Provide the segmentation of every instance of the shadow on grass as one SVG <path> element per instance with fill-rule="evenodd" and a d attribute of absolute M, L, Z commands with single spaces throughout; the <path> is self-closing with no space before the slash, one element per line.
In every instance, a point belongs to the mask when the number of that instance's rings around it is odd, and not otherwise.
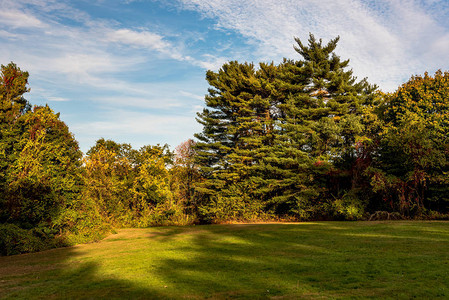
<path fill-rule="evenodd" d="M 447 254 L 449 247 L 449 223 L 395 222 L 381 223 L 322 222 L 318 223 L 251 225 L 232 225 L 210 226 L 186 230 L 181 232 L 171 231 L 154 238 L 167 245 L 177 241 L 184 257 L 169 256 L 161 260 L 156 272 L 174 289 L 186 296 L 199 296 L 203 298 L 311 298 L 383 297 L 404 298 L 418 297 L 445 298 L 449 297 L 449 262 Z M 176 295 L 167 291 L 165 295 L 171 297 Z M 190 238 L 182 237 L 190 234 Z"/>
<path fill-rule="evenodd" d="M 0 299 L 125 299 L 161 299 L 164 295 L 158 295 L 155 291 L 136 286 L 130 281 L 121 279 L 117 276 L 102 275 L 101 265 L 82 256 L 75 247 L 48 250 L 37 253 L 25 254 L 6 257 L 0 257 Z"/>
<path fill-rule="evenodd" d="M 100 298 L 119 299 L 168 299 L 191 298 L 195 299 L 282 298 L 288 299 L 307 298 L 380 298 L 449 298 L 449 259 L 447 254 L 449 249 L 449 223 L 397 222 L 382 223 L 336 222 L 319 222 L 315 223 L 283 224 L 222 225 L 121 230 L 118 235 L 111 236 L 100 243 L 10 257 L 0 257 L 0 297 L 15 299 L 57 298 L 64 299 Z"/>

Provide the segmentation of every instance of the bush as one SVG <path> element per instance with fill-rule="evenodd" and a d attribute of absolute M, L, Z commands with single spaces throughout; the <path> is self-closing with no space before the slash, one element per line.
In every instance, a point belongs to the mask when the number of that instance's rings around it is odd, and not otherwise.
<path fill-rule="evenodd" d="M 365 211 L 364 209 L 365 207 L 364 203 L 354 195 L 348 191 L 341 199 L 336 199 L 333 204 L 334 213 L 337 219 L 349 220 L 353 221 L 355 220 L 359 220 L 363 219 Z"/>
<path fill-rule="evenodd" d="M 265 213 L 262 210 L 262 206 L 260 202 L 250 198 L 249 196 L 243 194 L 239 196 L 232 196 L 224 197 L 219 195 L 210 200 L 208 204 L 198 207 L 199 218 L 201 223 L 207 224 L 212 223 L 224 223 L 236 221 L 237 222 L 248 222 L 258 220 L 264 218 Z"/>
<path fill-rule="evenodd" d="M 442 213 L 437 211 L 429 210 L 424 210 L 421 215 L 417 215 L 416 214 L 415 219 L 430 220 L 449 220 L 449 213 Z"/>
<path fill-rule="evenodd" d="M 57 244 L 51 232 L 49 232 L 43 228 L 34 228 L 29 230 L 23 229 L 13 224 L 0 224 L 0 255 L 11 255 L 31 252 L 35 252 L 44 250 L 55 247 Z"/>

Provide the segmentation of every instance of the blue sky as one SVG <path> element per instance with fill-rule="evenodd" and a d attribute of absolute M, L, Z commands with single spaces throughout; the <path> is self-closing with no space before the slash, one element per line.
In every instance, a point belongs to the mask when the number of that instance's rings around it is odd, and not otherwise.
<path fill-rule="evenodd" d="M 415 74 L 432 73 L 438 69 L 449 70 L 449 0 L 410 1 L 390 0 L 367 1 L 355 0 L 217 0 L 212 1 L 190 0 L 159 1 L 155 0 L 0 0 L 0 64 L 6 64 L 13 61 L 21 68 L 30 72 L 30 93 L 25 97 L 33 104 L 47 104 L 65 121 L 85 152 L 101 137 L 131 144 L 136 148 L 150 144 L 169 144 L 172 148 L 202 130 L 195 120 L 196 112 L 202 110 L 204 96 L 207 92 L 206 69 L 218 70 L 223 63 L 230 60 L 279 63 L 283 57 L 301 59 L 293 50 L 293 36 L 305 40 L 310 32 L 326 41 L 338 35 L 341 37 L 336 53 L 344 59 L 351 59 L 350 66 L 358 78 L 366 77 L 385 91 L 392 91 Z"/>

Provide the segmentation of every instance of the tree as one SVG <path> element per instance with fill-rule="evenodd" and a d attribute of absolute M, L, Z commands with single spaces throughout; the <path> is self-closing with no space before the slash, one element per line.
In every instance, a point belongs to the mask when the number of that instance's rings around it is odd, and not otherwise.
<path fill-rule="evenodd" d="M 76 198 L 76 194 L 79 190 L 79 180 L 78 176 L 81 154 L 77 144 L 68 128 L 48 106 L 42 107 L 35 107 L 31 112 L 29 103 L 22 95 L 30 90 L 27 86 L 29 74 L 17 67 L 13 62 L 5 66 L 1 65 L 0 92 L 0 188 L 1 192 L 0 213 L 0 219 L 4 222 L 11 222 L 33 227 L 46 222 L 50 227 L 60 211 Z"/>
<path fill-rule="evenodd" d="M 297 216 L 310 217 L 308 210 L 313 204 L 313 199 L 339 199 L 350 190 L 357 191 L 351 173 L 357 160 L 356 139 L 364 133 L 363 117 L 368 107 L 374 103 L 376 87 L 368 84 L 365 79 L 357 82 L 351 70 L 345 70 L 349 61 L 342 61 L 334 53 L 339 37 L 325 45 L 311 34 L 307 47 L 298 39 L 295 49 L 304 59 L 299 61 L 287 60 L 277 66 L 270 64 L 260 64 L 257 71 L 252 64 L 232 62 L 224 65 L 218 73 L 208 72 L 207 78 L 211 86 L 206 101 L 207 108 L 199 116 L 198 120 L 204 127 L 203 132 L 195 136 L 199 139 L 197 147 L 200 170 L 206 179 L 197 189 L 208 197 L 209 201 L 227 208 L 233 218 L 241 216 L 245 208 L 250 208 L 251 212 L 264 210 L 280 215 L 292 213 Z"/>
<path fill-rule="evenodd" d="M 94 206 L 80 198 L 82 188 L 81 171 L 81 152 L 76 141 L 65 123 L 47 106 L 35 106 L 31 111 L 30 104 L 23 96 L 27 91 L 28 73 L 21 70 L 13 63 L 1 67 L 0 92 L 0 224 L 1 230 L 6 230 L 7 234 L 0 242 L 0 253 L 17 253 L 41 250 L 57 246 L 70 244 L 74 241 L 87 241 L 92 237 L 99 238 L 106 230 L 93 210 Z"/>
<path fill-rule="evenodd" d="M 90 149 L 87 157 L 84 158 L 84 198 L 94 202 L 97 210 L 102 217 L 104 222 L 118 226 L 121 226 L 125 224 L 129 225 L 128 204 L 132 199 L 132 195 L 130 191 L 134 177 L 131 165 L 126 157 L 119 157 L 117 153 L 97 143 L 94 150 Z M 130 176 L 131 180 L 125 180 Z"/>
<path fill-rule="evenodd" d="M 28 102 L 22 95 L 29 91 L 27 85 L 29 76 L 28 72 L 23 71 L 15 64 L 11 62 L 11 63 L 5 66 L 1 64 L 0 91 L 0 120 L 2 125 L 8 124 L 14 121 L 19 116 L 31 108 Z"/>
<path fill-rule="evenodd" d="M 188 214 L 196 214 L 198 204 L 196 200 L 194 186 L 195 184 L 200 182 L 201 178 L 196 161 L 196 141 L 189 139 L 177 146 L 175 150 L 175 156 L 173 168 L 171 169 L 172 183 L 172 190 L 174 190 L 177 196 L 176 197 L 181 200 Z"/>
<path fill-rule="evenodd" d="M 54 223 L 55 218 L 65 209 L 77 201 L 81 183 L 79 175 L 81 164 L 81 152 L 76 142 L 65 123 L 59 119 L 59 114 L 55 114 L 49 107 L 37 107 L 19 117 L 15 123 L 16 127 L 20 129 L 20 135 L 15 136 L 13 160 L 10 156 L 10 165 L 6 170 L 5 182 L 6 186 L 5 192 L 6 206 L 8 217 L 7 221 L 34 226 L 44 223 L 51 227 Z"/>
<path fill-rule="evenodd" d="M 389 209 L 412 215 L 416 213 L 422 213 L 424 208 L 434 209 L 440 211 L 447 211 L 449 207 L 448 189 L 449 183 L 447 176 L 449 169 L 448 159 L 449 139 L 449 104 L 447 100 L 449 96 L 449 73 L 438 71 L 433 78 L 426 73 L 422 76 L 415 76 L 393 93 L 387 94 L 381 107 L 380 115 L 385 123 L 379 150 L 380 155 L 371 171 L 372 183 L 375 190 L 389 205 Z"/>
<path fill-rule="evenodd" d="M 135 150 L 128 144 L 119 144 L 110 140 L 99 139 L 89 151 L 84 163 L 85 197 L 94 201 L 105 221 L 116 226 L 148 226 L 163 221 L 167 221 L 168 216 L 175 205 L 170 184 L 170 167 L 172 163 L 172 153 L 168 150 L 168 146 L 144 146 L 139 150 Z"/>
<path fill-rule="evenodd" d="M 144 203 L 150 206 L 154 207 L 168 203 L 172 203 L 173 199 L 170 188 L 168 164 L 171 164 L 172 155 L 166 145 L 162 147 L 158 145 L 154 146 L 145 146 L 141 148 L 138 154 L 138 164 L 136 177 L 132 188 L 134 196 L 139 203 Z"/>
<path fill-rule="evenodd" d="M 202 132 L 194 136 L 199 140 L 196 146 L 197 160 L 201 176 L 207 179 L 196 185 L 196 190 L 203 198 L 205 206 L 203 211 L 208 219 L 235 219 L 239 218 L 248 219 L 257 217 L 261 212 L 260 202 L 255 196 L 255 190 L 253 170 L 257 163 L 261 148 L 267 141 L 268 134 L 273 126 L 272 115 L 270 111 L 271 105 L 267 88 L 268 84 L 261 81 L 261 77 L 252 64 L 233 62 L 225 63 L 217 73 L 208 70 L 206 78 L 211 86 L 209 94 L 205 97 L 208 108 L 199 113 L 197 119 L 204 127 Z M 266 66 L 267 71 L 271 67 Z"/>
<path fill-rule="evenodd" d="M 95 145 L 90 148 L 86 154 L 89 156 L 93 154 L 102 150 L 106 149 L 114 153 L 117 157 L 121 158 L 125 158 L 131 162 L 131 163 L 135 163 L 138 151 L 132 148 L 131 144 L 123 143 L 118 143 L 112 140 L 105 140 L 104 138 L 100 138 L 100 139 L 96 141 Z"/>
<path fill-rule="evenodd" d="M 29 109 L 30 105 L 22 95 L 30 90 L 27 88 L 29 73 L 21 70 L 12 62 L 5 66 L 1 64 L 0 85 L 0 220 L 4 220 L 8 218 L 5 206 L 5 195 L 7 187 L 6 181 L 7 175 L 7 170 L 10 164 L 14 161 L 16 153 L 14 146 L 17 138 L 21 133 L 19 127 L 14 125 L 18 118 Z"/>
<path fill-rule="evenodd" d="M 304 58 L 299 61 L 285 60 L 279 67 L 277 88 L 284 97 L 277 106 L 282 112 L 277 128 L 276 140 L 268 151 L 271 155 L 266 159 L 266 164 L 271 171 L 266 173 L 270 176 L 267 182 L 271 189 L 269 202 L 278 214 L 292 213 L 302 218 L 319 217 L 313 216 L 315 210 L 320 215 L 326 215 L 325 208 L 319 203 L 342 198 L 350 192 L 357 192 L 353 180 L 353 167 L 357 160 L 356 139 L 364 133 L 363 116 L 364 110 L 373 103 L 375 86 L 370 86 L 365 79 L 357 82 L 351 70 L 345 70 L 350 60 L 341 61 L 334 51 L 338 42 L 338 37 L 323 45 L 322 40 L 318 40 L 311 34 L 306 47 L 297 37 L 295 50 Z M 343 203 L 344 207 L 354 203 Z M 342 200 L 336 203 L 341 206 Z"/>

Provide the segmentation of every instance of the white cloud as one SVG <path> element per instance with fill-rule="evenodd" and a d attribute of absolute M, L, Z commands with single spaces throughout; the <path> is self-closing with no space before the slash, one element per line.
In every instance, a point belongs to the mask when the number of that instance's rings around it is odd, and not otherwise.
<path fill-rule="evenodd" d="M 133 141 L 132 146 L 136 148 L 150 144 L 154 145 L 158 143 L 167 143 L 173 148 L 187 138 L 191 137 L 192 133 L 200 130 L 198 123 L 191 116 L 167 115 L 159 115 L 147 113 L 133 112 L 125 110 L 111 110 L 106 113 L 107 117 L 105 117 L 106 121 L 85 122 L 72 125 L 71 128 L 78 138 L 81 135 L 83 144 L 93 145 L 98 138 L 102 137 L 119 142 L 130 142 L 131 137 Z M 89 149 L 82 149 L 86 151 Z"/>
<path fill-rule="evenodd" d="M 71 100 L 66 98 L 60 97 L 49 96 L 48 98 L 47 96 L 47 100 L 51 102 L 66 102 Z"/>
<path fill-rule="evenodd" d="M 204 54 L 206 55 L 203 55 L 201 60 L 196 60 L 195 59 L 194 64 L 204 69 L 209 70 L 217 71 L 225 62 L 229 61 L 229 59 L 224 57 L 217 57 L 213 55 L 209 54 Z"/>
<path fill-rule="evenodd" d="M 413 74 L 422 72 L 426 69 L 449 68 L 449 45 L 443 37 L 449 33 L 448 26 L 443 24 L 435 17 L 442 14 L 437 5 L 416 1 L 386 0 L 371 2 L 356 0 L 335 1 L 331 0 L 282 0 L 250 0 L 246 1 L 228 0 L 203 1 L 198 0 L 180 0 L 182 9 L 197 10 L 206 17 L 216 19 L 217 27 L 238 32 L 258 49 L 256 56 L 261 60 L 278 60 L 282 57 L 298 58 L 292 50 L 293 36 L 299 36 L 304 42 L 310 32 L 327 40 L 340 34 L 341 39 L 336 52 L 343 58 L 351 58 L 351 66 L 359 77 L 368 76 L 371 82 L 379 83 L 385 90 L 392 90 Z"/>
<path fill-rule="evenodd" d="M 142 29 L 138 31 L 129 29 L 110 30 L 104 27 L 104 31 L 101 35 L 105 36 L 105 41 L 109 43 L 117 43 L 137 48 L 142 48 L 151 50 L 155 50 L 174 60 L 189 62 L 193 65 L 200 67 L 207 70 L 216 70 L 229 59 L 222 57 L 217 57 L 211 54 L 204 54 L 200 59 L 196 59 L 188 55 L 183 54 L 181 50 L 182 46 L 176 45 L 165 40 L 164 37 L 148 30 Z"/>
<path fill-rule="evenodd" d="M 170 47 L 170 43 L 164 41 L 162 36 L 148 31 L 135 31 L 128 29 L 120 29 L 111 31 L 106 34 L 106 40 L 110 42 L 117 42 L 125 44 L 132 46 L 142 47 L 157 50 L 163 52 L 167 51 Z"/>
<path fill-rule="evenodd" d="M 17 39 L 21 36 L 18 34 L 11 33 L 9 32 L 4 30 L 0 30 L 0 38 L 15 39 Z"/>
<path fill-rule="evenodd" d="M 168 110 L 174 107 L 178 107 L 183 106 L 178 99 L 173 99 L 168 96 L 164 96 L 148 95 L 148 93 L 142 93 L 142 96 L 137 95 L 132 97 L 128 96 L 113 96 L 95 97 L 90 100 L 103 103 L 105 103 L 109 105 L 127 107 L 129 108 L 132 107 L 143 109 L 161 109 Z M 163 103 L 163 105 L 160 104 Z"/>
<path fill-rule="evenodd" d="M 5 56 L 13 56 L 16 61 L 24 61 L 31 70 L 45 70 L 49 72 L 60 72 L 68 74 L 85 76 L 103 72 L 115 72 L 140 65 L 150 57 L 149 52 L 160 54 L 160 58 L 168 58 L 204 67 L 214 65 L 210 60 L 201 61 L 183 53 L 184 46 L 180 43 L 176 44 L 167 40 L 164 36 L 147 28 L 127 28 L 116 22 L 99 19 L 93 19 L 84 12 L 72 7 L 64 1 L 48 0 L 17 0 L 13 2 L 0 0 L 0 38 L 6 38 L 12 40 L 20 38 L 22 43 L 12 43 L 8 45 L 7 53 L 0 54 L 0 60 Z M 66 18 L 76 21 L 73 25 L 61 24 L 61 18 Z M 18 27 L 32 30 L 26 35 L 15 31 Z M 141 49 L 147 51 L 130 53 L 133 49 Z"/>
<path fill-rule="evenodd" d="M 197 95 L 190 92 L 181 90 L 180 92 L 179 90 L 179 94 L 180 94 L 189 98 L 195 99 L 200 101 L 204 101 L 204 95 Z"/>
<path fill-rule="evenodd" d="M 45 24 L 31 14 L 27 14 L 18 10 L 10 10 L 0 9 L 0 24 L 17 28 L 40 28 L 45 27 Z"/>
<path fill-rule="evenodd" d="M 99 33 L 105 37 L 105 41 L 109 43 L 116 43 L 132 47 L 154 50 L 162 54 L 166 57 L 176 60 L 190 62 L 196 65 L 196 60 L 189 56 L 184 54 L 179 50 L 180 46 L 175 45 L 165 40 L 163 36 L 145 29 L 142 29 L 138 31 L 124 28 L 115 30 L 111 30 L 108 28 L 103 28 L 103 32 Z"/>
<path fill-rule="evenodd" d="M 109 72 L 117 70 L 119 68 L 113 63 L 117 60 L 106 53 L 82 53 L 76 52 L 72 53 L 68 52 L 69 53 L 61 53 L 62 55 L 51 59 L 51 66 L 53 70 L 59 73 L 64 73 L 77 74 L 82 75 L 89 76 L 89 74 L 96 74 L 105 72 Z"/>

